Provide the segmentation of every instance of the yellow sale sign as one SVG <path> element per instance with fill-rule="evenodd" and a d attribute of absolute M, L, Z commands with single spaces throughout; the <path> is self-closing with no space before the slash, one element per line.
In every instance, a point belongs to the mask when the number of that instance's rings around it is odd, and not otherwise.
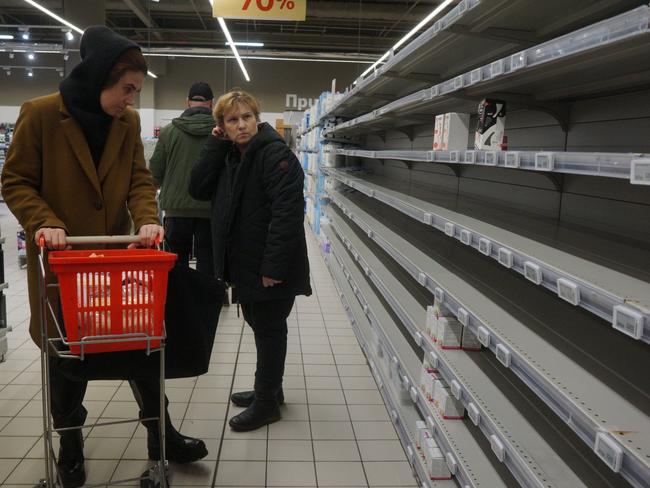
<path fill-rule="evenodd" d="M 307 0 L 214 0 L 213 5 L 213 17 L 219 17 L 241 19 L 305 21 L 306 17 L 306 6 Z"/>

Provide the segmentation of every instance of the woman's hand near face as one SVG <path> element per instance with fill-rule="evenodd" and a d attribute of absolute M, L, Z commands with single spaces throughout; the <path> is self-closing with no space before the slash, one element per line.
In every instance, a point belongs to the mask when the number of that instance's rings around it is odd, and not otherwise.
<path fill-rule="evenodd" d="M 224 130 L 220 127 L 219 126 L 215 126 L 212 131 L 212 135 L 217 138 L 225 140 L 228 140 L 228 137 Z"/>
<path fill-rule="evenodd" d="M 63 250 L 72 248 L 67 243 L 67 236 L 65 230 L 58 228 L 40 228 L 35 234 L 35 242 L 37 246 L 40 246 L 40 239 L 44 238 L 45 247 L 50 250 Z"/>

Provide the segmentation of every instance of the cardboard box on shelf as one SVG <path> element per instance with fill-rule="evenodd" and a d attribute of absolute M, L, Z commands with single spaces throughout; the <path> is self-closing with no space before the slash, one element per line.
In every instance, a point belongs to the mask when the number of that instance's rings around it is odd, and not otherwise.
<path fill-rule="evenodd" d="M 477 150 L 504 150 L 504 144 L 508 144 L 505 135 L 506 101 L 491 99 L 485 99 L 480 102 L 478 109 L 478 120 L 474 148 Z"/>
<path fill-rule="evenodd" d="M 469 136 L 469 114 L 459 113 L 446 113 L 444 116 L 444 123 L 442 137 L 441 149 L 447 151 L 463 151 L 467 149 Z"/>

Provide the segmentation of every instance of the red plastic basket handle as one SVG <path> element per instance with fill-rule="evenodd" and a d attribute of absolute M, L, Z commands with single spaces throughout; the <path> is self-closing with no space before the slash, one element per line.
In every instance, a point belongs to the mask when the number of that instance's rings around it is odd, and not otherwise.
<path fill-rule="evenodd" d="M 136 235 L 113 235 L 111 236 L 71 236 L 66 237 L 66 243 L 70 245 L 104 244 L 125 244 L 140 243 L 140 237 Z M 45 249 L 46 245 L 44 236 L 40 236 L 38 244 L 41 249 Z M 160 236 L 156 236 L 155 241 L 155 246 L 160 247 Z"/>

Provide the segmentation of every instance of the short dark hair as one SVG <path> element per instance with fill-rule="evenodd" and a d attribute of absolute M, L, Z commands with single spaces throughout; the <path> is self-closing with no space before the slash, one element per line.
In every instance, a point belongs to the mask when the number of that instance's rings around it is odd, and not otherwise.
<path fill-rule="evenodd" d="M 124 74 L 130 71 L 137 72 L 141 72 L 146 75 L 148 71 L 147 63 L 140 49 L 138 48 L 130 48 L 120 55 L 109 73 L 103 88 L 109 88 L 117 84 Z"/>

